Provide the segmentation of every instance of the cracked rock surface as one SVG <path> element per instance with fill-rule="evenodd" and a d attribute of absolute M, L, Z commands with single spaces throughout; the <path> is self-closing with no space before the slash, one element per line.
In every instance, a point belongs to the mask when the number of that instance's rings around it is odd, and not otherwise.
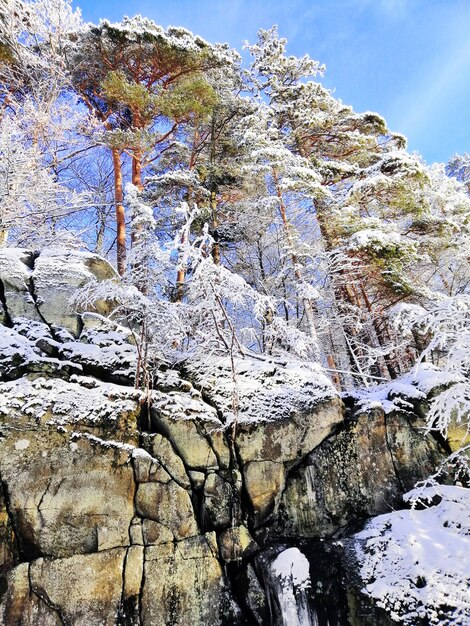
<path fill-rule="evenodd" d="M 77 313 L 69 302 L 72 292 L 88 280 L 114 280 L 114 271 L 103 259 L 91 254 L 39 255 L 23 250 L 4 249 L 0 251 L 0 484 L 0 624 L 24 626 L 164 626 L 219 626 L 277 623 L 261 565 L 264 552 L 279 542 L 335 537 L 356 521 L 388 511 L 416 480 L 423 478 L 442 453 L 435 442 L 418 434 L 419 418 L 375 410 L 356 414 L 346 412 L 334 389 L 318 368 L 289 362 L 281 363 L 245 359 L 237 362 L 239 415 L 233 415 L 231 397 L 232 374 L 227 359 L 187 363 L 182 370 L 155 370 L 155 387 L 149 395 L 133 388 L 137 354 L 131 333 L 105 317 L 113 305 L 103 302 L 98 311 Z"/>

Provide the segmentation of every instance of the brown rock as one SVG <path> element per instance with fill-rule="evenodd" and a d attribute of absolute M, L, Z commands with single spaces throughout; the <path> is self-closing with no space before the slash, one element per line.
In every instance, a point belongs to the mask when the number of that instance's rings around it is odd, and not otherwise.
<path fill-rule="evenodd" d="M 123 565 L 126 552 L 124 547 L 99 553 L 73 556 L 69 558 L 53 560 L 39 559 L 31 564 L 30 573 L 31 585 L 36 594 L 47 599 L 47 603 L 57 608 L 66 623 L 76 626 L 115 626 L 121 601 Z"/>
<path fill-rule="evenodd" d="M 246 489 L 253 507 L 257 521 L 261 521 L 276 508 L 283 489 L 285 484 L 285 469 L 283 464 L 271 461 L 253 461 L 246 464 L 243 469 Z"/>
<path fill-rule="evenodd" d="M 236 610 L 230 598 L 228 589 L 225 584 L 221 566 L 217 558 L 215 535 L 211 534 L 192 538 L 175 544 L 166 544 L 146 549 L 146 559 L 144 569 L 144 577 L 142 621 L 143 626 L 155 626 L 156 616 L 162 616 L 162 623 L 172 624 L 180 626 L 217 626 L 230 621 Z"/>
<path fill-rule="evenodd" d="M 181 539 L 198 534 L 198 529 L 190 497 L 187 491 L 178 485 L 173 480 L 165 484 L 155 482 L 139 484 L 135 501 L 138 514 L 160 523 L 171 531 L 176 539 Z"/>
<path fill-rule="evenodd" d="M 244 525 L 240 525 L 226 530 L 222 532 L 219 538 L 220 553 L 222 558 L 225 562 L 229 562 L 236 561 L 249 556 L 258 549 L 258 545 Z"/>

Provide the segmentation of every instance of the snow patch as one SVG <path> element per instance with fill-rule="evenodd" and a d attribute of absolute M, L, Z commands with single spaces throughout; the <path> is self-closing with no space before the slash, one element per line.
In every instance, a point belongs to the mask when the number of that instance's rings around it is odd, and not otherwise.
<path fill-rule="evenodd" d="M 285 583 L 294 585 L 295 587 L 305 589 L 310 587 L 309 568 L 309 563 L 306 557 L 302 554 L 298 548 L 294 547 L 281 552 L 272 563 L 272 570 L 276 577 Z"/>
<path fill-rule="evenodd" d="M 261 358 L 234 358 L 234 371 L 229 357 L 209 357 L 194 359 L 186 363 L 185 369 L 193 383 L 221 410 L 227 423 L 237 418 L 238 423 L 281 420 L 312 411 L 320 403 L 331 399 L 338 394 L 324 373 L 321 367 L 313 363 L 290 360 L 281 361 Z"/>
<path fill-rule="evenodd" d="M 462 626 L 470 623 L 470 520 L 470 489 L 452 486 L 440 486 L 424 489 L 414 490 L 405 495 L 406 501 L 417 501 L 428 508 L 399 511 L 379 516 L 369 522 L 364 530 L 354 536 L 356 554 L 360 564 L 360 575 L 364 583 L 363 593 L 375 599 L 378 605 L 388 611 L 393 619 L 409 626 L 416 624 L 418 620 L 424 620 L 431 625 Z M 437 499 L 441 501 L 436 506 L 428 506 Z"/>
<path fill-rule="evenodd" d="M 356 399 L 359 410 L 365 411 L 381 407 L 386 414 L 395 411 L 408 411 L 414 409 L 411 400 L 425 400 L 434 389 L 457 383 L 462 379 L 458 374 L 444 371 L 429 363 L 421 363 L 408 373 L 402 377 L 391 382 L 366 389 L 348 392 L 348 396 Z"/>

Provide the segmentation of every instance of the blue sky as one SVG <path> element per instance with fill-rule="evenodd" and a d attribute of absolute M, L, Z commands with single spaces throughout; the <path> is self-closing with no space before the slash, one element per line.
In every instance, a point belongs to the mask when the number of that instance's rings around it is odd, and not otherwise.
<path fill-rule="evenodd" d="M 154 0 L 74 0 L 74 6 L 80 6 L 85 20 L 96 22 L 102 17 L 116 21 L 127 15 L 143 14 L 162 25 L 182 25 L 210 41 L 227 41 L 240 51 L 244 40 L 255 41 L 257 29 L 278 25 L 280 34 L 288 38 L 288 53 L 299 55 L 306 53 L 328 66 L 323 84 L 335 91 L 335 95 L 358 111 L 373 110 L 384 116 L 390 128 L 407 135 L 410 149 L 420 152 L 427 162 L 446 161 L 453 153 L 470 152 L 470 0 L 282 0 Z"/>

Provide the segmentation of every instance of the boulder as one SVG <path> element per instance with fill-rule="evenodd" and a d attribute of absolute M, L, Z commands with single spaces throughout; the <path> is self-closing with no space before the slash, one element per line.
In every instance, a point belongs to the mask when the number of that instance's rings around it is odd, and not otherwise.
<path fill-rule="evenodd" d="M 35 261 L 31 278 L 37 305 L 41 316 L 48 324 L 63 327 L 77 337 L 81 327 L 81 322 L 79 317 L 70 301 L 78 289 L 92 281 L 118 280 L 118 275 L 109 262 L 98 255 L 87 252 L 71 250 L 58 250 L 48 249 L 42 251 Z M 105 316 L 111 312 L 115 304 L 110 300 L 103 300 L 93 304 L 96 312 Z"/>
<path fill-rule="evenodd" d="M 243 525 L 239 525 L 228 529 L 222 532 L 219 538 L 220 553 L 223 560 L 227 563 L 244 559 L 249 557 L 258 549 L 258 545 L 251 535 L 248 529 Z"/>
<path fill-rule="evenodd" d="M 149 519 L 144 519 L 142 522 L 143 541 L 146 546 L 151 545 L 155 545 L 168 543 L 174 541 L 174 535 L 172 531 L 162 524 L 156 521 Z"/>
<path fill-rule="evenodd" d="M 316 406 L 337 397 L 337 392 L 320 367 L 314 364 L 287 359 L 281 360 L 259 357 L 234 357 L 234 372 L 231 358 L 226 356 L 191 359 L 185 362 L 184 373 L 210 404 L 217 407 L 218 412 L 226 424 L 236 420 L 238 424 L 286 421 L 295 416 L 309 416 Z M 236 391 L 236 416 L 234 412 L 234 395 Z"/>
<path fill-rule="evenodd" d="M 290 405 L 287 405 L 286 413 L 284 417 L 272 421 L 268 419 L 258 422 L 241 422 L 237 427 L 236 444 L 240 459 L 244 464 L 253 461 L 275 461 L 279 463 L 286 463 L 288 467 L 295 463 L 315 448 L 332 433 L 336 426 L 343 421 L 343 407 L 341 402 L 338 398 L 334 397 L 313 406 L 305 413 L 290 412 Z"/>
<path fill-rule="evenodd" d="M 9 511 L 14 527 L 19 535 L 19 545 L 24 556 L 31 557 L 43 556 L 66 557 L 75 554 L 89 553 L 129 544 L 129 527 L 134 514 L 134 478 L 128 452 L 119 448 L 98 449 L 87 439 L 71 443 L 69 437 L 63 433 L 38 431 L 33 434 L 23 432 L 3 442 L 0 458 L 0 470 L 8 493 Z"/>
<path fill-rule="evenodd" d="M 210 528 L 226 528 L 236 521 L 240 511 L 239 493 L 230 476 L 223 477 L 214 472 L 208 474 L 204 484 L 204 512 L 205 518 Z"/>
<path fill-rule="evenodd" d="M 152 422 L 155 430 L 161 432 L 171 441 L 174 448 L 186 467 L 192 470 L 206 471 L 210 469 L 228 468 L 230 464 L 230 452 L 223 429 L 223 425 L 217 416 L 215 409 L 203 402 L 199 396 L 172 391 L 167 393 L 154 392 L 152 406 Z"/>
<path fill-rule="evenodd" d="M 81 431 L 83 436 L 93 433 L 98 436 L 97 444 L 101 438 L 135 446 L 138 442 L 137 419 L 140 412 L 140 393 L 130 388 L 125 388 L 109 383 L 105 383 L 79 376 L 67 381 L 42 377 L 27 377 L 2 383 L 2 394 L 0 394 L 0 426 L 12 437 L 21 435 L 20 428 L 27 430 L 45 427 L 46 431 L 53 433 L 59 430 Z M 11 422 L 15 423 L 17 434 L 11 432 Z"/>
<path fill-rule="evenodd" d="M 285 485 L 285 469 L 282 463 L 271 461 L 251 461 L 245 465 L 243 469 L 244 479 L 244 485 L 249 497 L 254 512 L 255 520 L 258 523 L 262 521 L 271 513 L 276 510 L 283 490 Z"/>
<path fill-rule="evenodd" d="M 163 623 L 181 626 L 201 626 L 234 623 L 234 618 L 237 613 L 237 608 L 230 596 L 229 589 L 225 582 L 222 568 L 219 562 L 215 534 L 211 533 L 173 544 L 166 544 L 146 548 L 144 571 L 144 580 L 141 618 L 143 626 L 155 626 L 158 618 Z"/>

